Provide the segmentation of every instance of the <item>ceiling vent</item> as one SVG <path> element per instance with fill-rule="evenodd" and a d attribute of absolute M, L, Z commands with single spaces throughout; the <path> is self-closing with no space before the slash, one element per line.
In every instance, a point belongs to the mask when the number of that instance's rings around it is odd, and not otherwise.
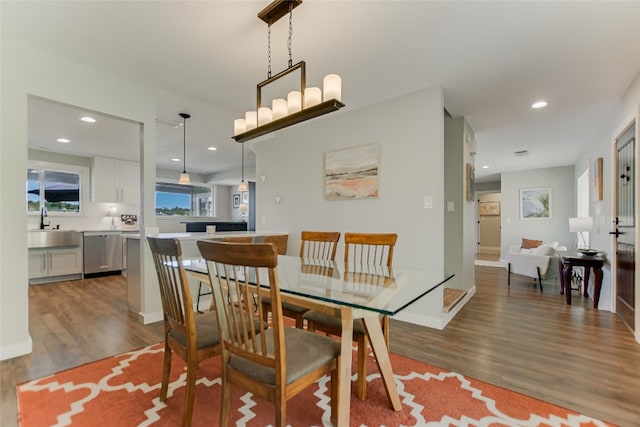
<path fill-rule="evenodd" d="M 528 150 L 522 150 L 518 151 L 515 151 L 514 154 L 517 157 L 524 157 L 528 156 L 529 153 Z"/>
<path fill-rule="evenodd" d="M 155 119 L 158 124 L 175 128 L 179 128 L 179 127 L 183 126 L 183 123 L 172 120 L 160 118 L 161 117 L 156 116 Z"/>

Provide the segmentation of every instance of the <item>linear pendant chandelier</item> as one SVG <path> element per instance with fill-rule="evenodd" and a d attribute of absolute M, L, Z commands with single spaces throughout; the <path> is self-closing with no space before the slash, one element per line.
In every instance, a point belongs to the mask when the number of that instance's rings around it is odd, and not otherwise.
<path fill-rule="evenodd" d="M 318 87 L 306 87 L 306 65 L 303 60 L 293 65 L 291 52 L 292 28 L 292 12 L 294 8 L 301 4 L 303 0 L 275 0 L 259 13 L 258 17 L 268 25 L 269 56 L 267 79 L 257 84 L 257 94 L 256 111 L 246 111 L 245 117 L 234 121 L 234 140 L 241 143 L 278 130 L 337 110 L 345 106 L 341 101 L 341 78 L 335 74 L 330 74 L 324 77 L 322 93 Z M 288 68 L 273 76 L 271 74 L 271 58 L 270 35 L 271 25 L 287 14 L 289 15 L 289 37 L 288 41 L 289 59 Z M 273 99 L 271 108 L 262 106 L 261 92 L 262 88 L 297 70 L 300 70 L 300 91 L 290 91 L 286 99 Z"/>

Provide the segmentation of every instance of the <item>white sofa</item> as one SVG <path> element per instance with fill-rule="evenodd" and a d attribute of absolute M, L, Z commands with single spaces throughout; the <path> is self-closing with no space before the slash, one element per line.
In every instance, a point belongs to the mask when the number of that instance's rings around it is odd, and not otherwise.
<path fill-rule="evenodd" d="M 558 242 L 550 242 L 544 243 L 535 248 L 525 249 L 520 246 L 511 246 L 507 258 L 508 285 L 510 286 L 511 273 L 516 274 L 537 279 L 541 291 L 542 293 L 542 280 L 559 278 L 558 263 L 558 251 L 566 251 L 567 248 L 558 244 Z"/>

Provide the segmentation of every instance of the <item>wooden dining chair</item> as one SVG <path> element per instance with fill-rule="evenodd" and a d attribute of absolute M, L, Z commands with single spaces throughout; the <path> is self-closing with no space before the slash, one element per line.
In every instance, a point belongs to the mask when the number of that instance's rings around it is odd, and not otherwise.
<path fill-rule="evenodd" d="M 254 237 L 248 236 L 227 236 L 221 240 L 225 242 L 246 243 L 251 243 Z M 201 313 L 199 306 L 201 296 L 213 295 L 210 289 L 206 284 L 205 287 L 210 290 L 204 292 L 202 291 L 203 287 L 203 282 L 200 280 L 199 284 L 197 300 L 196 308 L 199 313 Z"/>
<path fill-rule="evenodd" d="M 301 231 L 300 257 L 317 260 L 327 260 L 334 261 L 338 242 L 340 237 L 340 232 L 329 232 Z M 294 319 L 296 327 L 302 329 L 304 326 L 304 314 L 308 309 L 297 305 L 285 302 L 282 307 L 283 315 L 288 318 Z M 269 313 L 271 310 L 271 303 L 268 298 L 263 300 L 263 304 L 264 320 L 267 321 Z M 265 236 L 265 243 L 267 241 Z"/>
<path fill-rule="evenodd" d="M 363 267 L 367 268 L 379 266 L 391 268 L 393 260 L 394 249 L 397 239 L 397 234 L 393 233 L 345 233 L 345 250 L 344 255 L 345 271 L 356 270 Z M 364 322 L 360 319 L 355 319 L 353 327 L 353 339 L 357 342 L 358 350 L 358 376 L 356 390 L 357 396 L 363 401 L 366 397 L 366 373 L 368 346 L 368 339 Z M 333 315 L 313 310 L 309 310 L 302 315 L 307 322 L 308 331 L 320 331 L 328 334 L 340 336 L 342 332 L 341 319 Z M 381 316 L 381 325 L 387 346 L 389 346 L 389 321 L 388 316 Z"/>
<path fill-rule="evenodd" d="M 273 403 L 275 407 L 275 426 L 286 426 L 286 401 L 327 374 L 331 374 L 331 396 L 332 420 L 337 420 L 340 349 L 340 343 L 336 340 L 300 329 L 284 326 L 277 269 L 277 250 L 275 244 L 265 243 L 242 244 L 207 241 L 197 241 L 202 256 L 206 259 L 214 294 L 215 309 L 222 338 L 222 384 L 220 426 L 230 425 L 231 389 L 233 384 Z M 268 296 L 273 303 L 272 321 L 270 329 L 262 319 L 262 299 Z M 229 299 L 224 295 L 226 290 L 237 297 Z M 260 328 L 255 332 L 249 328 L 252 323 Z M 252 317 L 253 322 L 245 320 Z"/>
<path fill-rule="evenodd" d="M 301 231 L 300 257 L 319 260 L 329 260 L 334 261 L 336 256 L 337 244 L 340 238 L 341 232 L 336 232 Z"/>
<path fill-rule="evenodd" d="M 221 354 L 220 336 L 216 318 L 214 312 L 198 315 L 194 313 L 189 283 L 182 262 L 181 246 L 179 240 L 147 237 L 152 254 L 160 288 L 164 319 L 165 335 L 164 358 L 162 381 L 160 393 L 160 400 L 164 402 L 167 396 L 172 356 L 174 352 L 187 363 L 187 373 L 183 422 L 183 426 L 191 426 L 195 393 L 195 384 L 199 363 L 203 360 Z"/>
<path fill-rule="evenodd" d="M 263 237 L 262 242 L 267 243 L 272 243 L 276 246 L 278 255 L 286 255 L 288 246 L 288 233 L 283 235 L 268 235 Z"/>

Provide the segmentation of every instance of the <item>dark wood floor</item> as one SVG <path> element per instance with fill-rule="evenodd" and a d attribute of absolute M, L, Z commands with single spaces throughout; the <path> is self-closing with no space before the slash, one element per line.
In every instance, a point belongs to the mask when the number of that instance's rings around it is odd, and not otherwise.
<path fill-rule="evenodd" d="M 513 278 L 511 287 L 507 288 L 504 268 L 476 267 L 476 294 L 447 327 L 442 331 L 391 321 L 391 351 L 560 405 L 621 426 L 640 426 L 640 346 L 622 323 L 612 313 L 595 311 L 589 304 L 576 297 L 572 306 L 566 306 L 553 283 L 546 283 L 542 294 L 529 278 Z M 0 362 L 0 380 L 2 401 L 0 423 L 4 427 L 17 426 L 15 388 L 17 384 L 65 369 L 160 341 L 162 337 L 162 324 L 143 326 L 126 309 L 125 282 L 122 277 L 105 277 L 88 280 L 30 287 L 30 329 L 34 350 L 32 354 Z"/>

